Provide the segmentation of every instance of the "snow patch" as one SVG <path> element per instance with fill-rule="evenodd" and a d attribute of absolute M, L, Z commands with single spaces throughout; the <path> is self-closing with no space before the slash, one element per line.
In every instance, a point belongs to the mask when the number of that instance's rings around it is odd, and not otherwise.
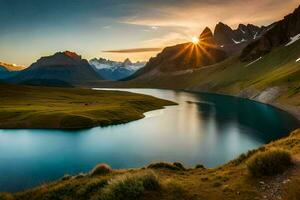
<path fill-rule="evenodd" d="M 290 42 L 289 42 L 284 46 L 288 46 L 292 44 L 298 40 L 300 39 L 300 33 L 296 35 L 295 36 L 290 38 Z"/>
<path fill-rule="evenodd" d="M 247 64 L 246 67 L 247 67 L 253 64 L 263 58 L 261 57 L 259 57 L 259 58 Z"/>
<path fill-rule="evenodd" d="M 233 39 L 232 40 L 235 44 L 239 44 L 244 42 L 247 41 L 247 39 L 246 41 L 243 37 L 242 40 L 238 41 L 237 41 Z"/>
<path fill-rule="evenodd" d="M 257 38 L 258 34 L 258 32 L 256 32 L 253 38 L 255 40 Z"/>

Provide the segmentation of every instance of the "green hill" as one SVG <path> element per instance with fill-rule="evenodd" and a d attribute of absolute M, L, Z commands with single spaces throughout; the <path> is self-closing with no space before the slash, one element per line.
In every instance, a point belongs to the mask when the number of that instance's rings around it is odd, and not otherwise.
<path fill-rule="evenodd" d="M 168 105 L 174 105 L 174 103 L 169 101 L 155 98 L 150 96 L 116 91 L 97 91 L 89 89 L 61 88 L 41 87 L 19 86 L 0 84 L 0 128 L 64 128 L 68 129 L 81 128 L 86 128 L 96 126 L 102 126 L 123 123 L 139 119 L 144 117 L 143 113 L 151 110 L 163 108 Z"/>

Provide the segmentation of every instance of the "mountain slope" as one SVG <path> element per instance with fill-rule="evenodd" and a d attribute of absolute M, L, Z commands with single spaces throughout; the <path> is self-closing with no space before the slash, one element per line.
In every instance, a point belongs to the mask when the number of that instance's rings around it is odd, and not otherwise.
<path fill-rule="evenodd" d="M 19 71 L 25 69 L 25 67 L 20 65 L 11 64 L 2 62 L 0 62 L 0 67 L 3 68 L 4 68 L 8 71 Z"/>
<path fill-rule="evenodd" d="M 227 57 L 226 53 L 219 48 L 214 39 L 211 30 L 206 27 L 199 37 L 199 44 L 187 43 L 177 45 L 169 47 L 167 47 L 160 53 L 155 57 L 150 59 L 146 66 L 140 70 L 128 79 L 131 79 L 142 75 L 149 76 L 162 73 L 170 73 L 185 70 L 194 69 L 210 65 L 219 62 L 223 60 Z"/>
<path fill-rule="evenodd" d="M 17 74 L 19 71 L 24 69 L 26 67 L 22 66 L 1 62 L 0 63 L 0 79 L 5 79 L 13 76 Z"/>
<path fill-rule="evenodd" d="M 240 58 L 244 61 L 254 60 L 259 58 L 263 56 L 272 51 L 273 48 L 283 45 L 287 45 L 291 40 L 291 39 L 299 34 L 300 34 L 300 7 L 296 8 L 294 12 L 284 17 L 284 19 L 283 19 L 278 22 L 269 30 L 258 40 L 252 43 L 245 48 L 242 52 Z"/>
<path fill-rule="evenodd" d="M 85 59 L 73 52 L 67 51 L 63 52 L 58 52 L 51 56 L 43 57 L 38 60 L 29 67 L 24 70 L 20 72 L 15 76 L 7 80 L 8 82 L 15 83 L 27 83 L 36 82 L 36 80 L 42 81 L 42 85 L 53 82 L 57 83 L 60 82 L 64 82 L 68 85 L 69 84 L 78 84 L 88 82 L 97 81 L 103 79 L 95 71 Z"/>

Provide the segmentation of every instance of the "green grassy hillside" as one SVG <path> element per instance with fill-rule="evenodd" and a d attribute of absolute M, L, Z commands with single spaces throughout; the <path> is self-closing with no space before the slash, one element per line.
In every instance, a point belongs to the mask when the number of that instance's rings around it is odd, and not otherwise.
<path fill-rule="evenodd" d="M 144 117 L 143 113 L 151 110 L 163 108 L 163 106 L 174 105 L 172 102 L 144 95 L 130 93 L 126 92 L 110 91 L 98 91 L 87 89 L 80 89 L 70 88 L 66 89 L 60 88 L 15 86 L 0 84 L 0 128 L 84 128 L 96 126 L 101 126 L 113 124 L 123 123 L 142 118 Z"/>
<path fill-rule="evenodd" d="M 33 189 L 17 193 L 0 193 L 0 199 L 13 200 L 54 200 L 69 199 L 84 200 L 88 199 L 97 200 L 114 200 L 118 199 L 135 200 L 149 200 L 156 199 L 167 200 L 178 199 L 199 200 L 203 199 L 210 200 L 230 200 L 234 199 L 241 200 L 266 199 L 272 200 L 276 199 L 291 200 L 295 200 L 299 199 L 300 169 L 300 130 L 298 129 L 286 137 L 249 152 L 226 164 L 217 168 L 207 169 L 199 165 L 194 168 L 185 169 L 180 163 L 169 164 L 165 163 L 153 164 L 141 169 L 119 170 L 106 170 L 105 173 L 97 174 L 82 174 L 75 176 L 66 176 L 56 182 L 49 183 Z M 274 152 L 274 149 L 288 150 L 292 158 L 293 166 L 289 167 L 283 174 L 263 177 L 253 177 L 247 167 L 250 160 L 262 153 L 268 155 L 268 152 Z M 275 154 L 272 159 L 276 162 L 277 158 Z"/>

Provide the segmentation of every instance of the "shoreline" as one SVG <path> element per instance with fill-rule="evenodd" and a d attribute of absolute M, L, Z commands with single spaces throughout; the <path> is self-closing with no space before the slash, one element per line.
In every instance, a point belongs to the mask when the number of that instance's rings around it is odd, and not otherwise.
<path fill-rule="evenodd" d="M 219 93 L 212 93 L 211 91 L 212 94 L 216 94 L 223 95 L 231 96 L 254 101 L 264 104 L 270 105 L 289 113 L 290 114 L 292 114 L 296 119 L 300 121 L 298 117 L 294 116 L 297 114 L 299 114 L 300 113 L 294 112 L 293 114 L 293 108 L 285 106 L 282 105 L 278 103 L 273 103 L 275 104 L 261 102 L 254 99 L 232 95 L 225 94 Z M 219 168 L 223 168 L 231 164 L 232 161 L 228 161 L 228 162 L 212 168 L 205 168 L 203 169 L 212 170 L 218 170 Z M 130 173 L 130 171 L 131 169 L 135 170 L 139 170 L 138 171 L 144 168 L 145 167 L 141 167 L 141 168 L 126 168 L 118 170 L 114 170 L 117 172 L 119 171 L 123 171 L 126 173 Z M 60 179 L 52 181 L 51 181 L 45 185 L 49 185 L 57 183 L 58 182 L 62 180 Z M 22 192 L 35 189 L 36 188 L 41 187 L 43 186 L 39 185 L 38 186 L 27 189 L 23 191 L 18 191 L 21 192 Z M 204 92 L 199 91 L 185 90 L 182 91 L 191 92 L 202 93 Z M 289 136 L 289 133 L 288 135 L 278 139 L 279 140 L 281 140 Z M 187 168 L 188 172 L 190 170 L 194 170 L 194 168 Z M 272 143 L 267 143 L 262 146 L 265 146 L 269 145 Z M 239 156 L 235 158 L 232 160 L 237 160 L 239 157 Z M 77 178 L 76 174 L 72 176 Z M 143 113 L 144 117 L 145 117 L 144 113 L 146 112 Z M 211 93 L 209 92 L 208 92 L 205 93 Z M 154 110 L 150 110 L 153 111 L 155 111 Z M 296 127 L 295 131 L 297 129 Z M 258 149 L 261 147 L 257 148 Z M 1 195 L 1 190 L 0 193 Z M 156 110 L 158 109 L 154 109 Z M 78 176 L 80 176 L 79 174 Z M 15 193 L 14 191 L 13 193 Z"/>
<path fill-rule="evenodd" d="M 180 88 L 175 88 L 155 87 L 121 87 L 120 85 L 116 85 L 119 87 L 98 87 L 100 88 L 104 88 L 108 90 L 112 90 L 120 88 L 121 89 L 156 89 L 175 90 L 180 90 L 188 92 L 207 93 L 223 95 L 241 98 L 250 100 L 254 101 L 268 105 L 273 106 L 278 109 L 279 109 L 288 113 L 297 119 L 299 122 L 300 124 L 300 107 L 292 106 L 294 105 L 284 104 L 275 101 L 273 102 L 266 102 L 260 101 L 252 97 L 248 96 L 242 96 L 239 94 L 231 94 L 220 92 L 215 92 L 207 90 L 196 89 Z M 98 88 L 96 87 L 92 87 L 91 89 Z"/>
<path fill-rule="evenodd" d="M 285 105 L 278 103 L 273 103 L 269 104 L 275 107 L 283 110 L 291 114 L 292 115 L 300 122 L 300 108 L 293 106 L 289 105 Z"/>

